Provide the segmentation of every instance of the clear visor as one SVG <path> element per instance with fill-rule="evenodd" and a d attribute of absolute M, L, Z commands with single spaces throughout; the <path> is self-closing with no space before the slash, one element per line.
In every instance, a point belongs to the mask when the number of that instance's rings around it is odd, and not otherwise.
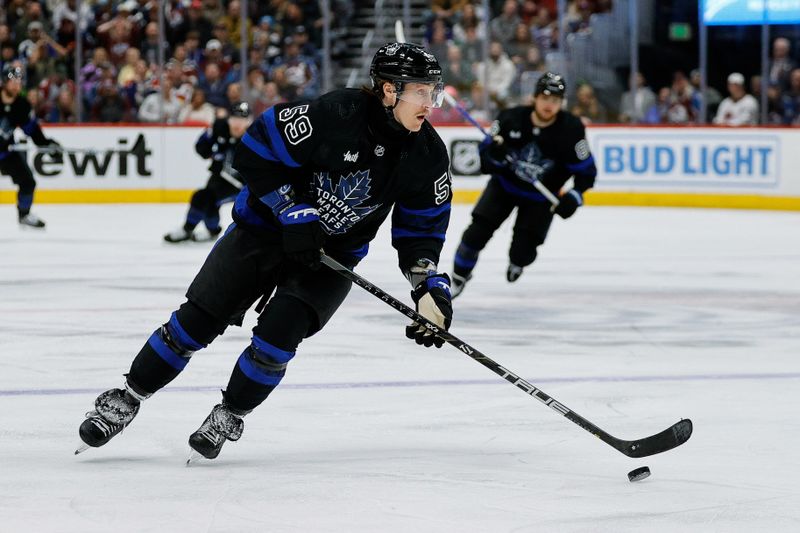
<path fill-rule="evenodd" d="M 431 84 L 427 84 L 411 82 L 407 82 L 404 86 L 403 92 L 398 93 L 397 98 L 413 105 L 437 108 L 441 107 L 444 99 L 443 89 L 444 89 L 443 83 Z"/>

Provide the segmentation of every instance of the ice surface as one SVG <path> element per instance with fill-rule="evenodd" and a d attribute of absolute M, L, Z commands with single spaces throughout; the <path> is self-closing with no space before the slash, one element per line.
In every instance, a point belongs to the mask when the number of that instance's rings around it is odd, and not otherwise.
<path fill-rule="evenodd" d="M 324 332 L 303 343 L 281 388 L 247 419 L 243 439 L 226 445 L 218 460 L 185 468 L 188 437 L 218 400 L 236 358 L 249 341 L 253 315 L 199 354 L 172 385 L 146 402 L 134 424 L 106 447 L 74 456 L 78 426 L 99 391 L 122 384 L 122 375 L 146 338 L 181 302 L 186 287 L 210 248 L 210 244 L 166 245 L 160 236 L 181 224 L 185 205 L 34 206 L 48 224 L 46 232 L 18 231 L 14 206 L 0 206 L 0 531 L 117 532 L 211 531 L 436 532 L 643 531 L 800 531 L 800 233 L 800 213 L 584 207 L 571 221 L 556 221 L 535 265 L 513 286 L 504 281 L 510 225 L 503 226 L 482 256 L 473 279 L 456 303 L 454 333 L 615 436 L 634 439 L 660 431 L 682 418 L 692 418 L 696 432 L 687 445 L 641 461 L 625 457 L 452 348 L 422 349 L 404 338 L 405 318 L 356 286 Z M 385 226 L 358 272 L 408 303 L 408 283 L 400 276 Z M 456 205 L 442 263 L 449 271 L 455 246 L 469 218 L 469 207 Z M 629 484 L 625 473 L 647 464 L 654 474 L 645 481 Z"/>

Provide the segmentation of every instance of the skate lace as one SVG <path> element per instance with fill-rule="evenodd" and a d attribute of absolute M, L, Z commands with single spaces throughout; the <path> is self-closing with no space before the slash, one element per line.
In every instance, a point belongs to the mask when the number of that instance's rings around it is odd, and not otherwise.
<path fill-rule="evenodd" d="M 111 435 L 119 426 L 119 424 L 115 424 L 107 420 L 101 415 L 96 411 L 91 411 L 86 413 L 86 417 L 90 419 L 95 427 L 102 431 L 105 436 Z"/>

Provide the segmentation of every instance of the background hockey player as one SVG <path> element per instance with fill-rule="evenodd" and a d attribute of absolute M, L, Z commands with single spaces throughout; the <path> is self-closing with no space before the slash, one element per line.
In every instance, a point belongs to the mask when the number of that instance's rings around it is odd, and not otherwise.
<path fill-rule="evenodd" d="M 394 43 L 382 47 L 374 57 L 370 69 L 372 88 L 336 90 L 313 101 L 279 104 L 263 113 L 249 128 L 236 152 L 235 166 L 247 183 L 234 203 L 234 223 L 219 240 L 187 291 L 187 301 L 150 337 L 132 363 L 123 388 L 106 391 L 95 400 L 95 409 L 80 426 L 80 435 L 86 446 L 102 446 L 134 419 L 142 401 L 174 379 L 188 363 L 192 353 L 207 346 L 231 324 L 241 324 L 243 314 L 260 298 L 272 295 L 259 315 L 250 344 L 245 348 L 234 367 L 222 399 L 189 440 L 192 450 L 208 458 L 215 458 L 226 440 L 237 440 L 243 432 L 243 416 L 262 403 L 279 384 L 301 341 L 322 329 L 347 295 L 352 283 L 320 264 L 320 248 L 339 262 L 353 268 L 365 255 L 381 224 L 392 211 L 392 245 L 397 249 L 400 269 L 410 282 L 417 311 L 446 330 L 452 318 L 448 276 L 436 270 L 450 215 L 451 189 L 449 161 L 443 142 L 426 119 L 432 107 L 441 103 L 441 69 L 434 56 L 417 45 Z M 406 335 L 420 344 L 441 346 L 444 342 L 417 323 L 406 327 Z"/>
<path fill-rule="evenodd" d="M 2 87 L 0 91 L 0 158 L 0 172 L 9 175 L 18 188 L 17 200 L 18 218 L 19 224 L 27 227 L 44 228 L 46 223 L 30 212 L 33 201 L 33 195 L 36 183 L 30 168 L 22 154 L 10 149 L 15 142 L 14 131 L 19 127 L 38 146 L 59 146 L 56 141 L 45 137 L 34 114 L 30 104 L 21 94 L 24 73 L 22 67 L 10 63 L 5 65 L 2 71 Z"/>
<path fill-rule="evenodd" d="M 176 243 L 191 240 L 214 240 L 221 233 L 219 210 L 222 204 L 234 200 L 243 186 L 242 178 L 232 166 L 235 149 L 252 121 L 252 115 L 249 104 L 245 102 L 239 102 L 232 105 L 227 117 L 217 118 L 209 128 L 205 130 L 196 143 L 195 150 L 202 157 L 212 161 L 209 167 L 211 175 L 205 187 L 193 193 L 184 226 L 164 236 L 165 242 Z M 194 232 L 196 227 L 202 220 L 208 231 L 208 236 L 200 238 Z"/>
<path fill-rule="evenodd" d="M 552 205 L 534 186 L 534 181 L 538 180 L 557 195 L 569 178 L 574 175 L 574 187 L 560 197 L 560 202 L 554 211 L 564 219 L 571 217 L 583 202 L 583 193 L 593 186 L 597 168 L 585 137 L 585 129 L 580 119 L 561 109 L 566 88 L 563 76 L 546 71 L 537 82 L 533 106 L 520 106 L 502 111 L 492 127 L 492 137 L 488 137 L 480 147 L 482 172 L 491 174 L 491 178 L 472 212 L 472 222 L 464 233 L 455 255 L 453 274 L 453 297 L 458 296 L 471 276 L 479 255 L 496 230 L 516 207 L 517 211 L 509 253 L 507 280 L 512 283 L 519 278 L 524 268 L 535 261 L 538 246 L 544 242 L 553 218 Z"/>

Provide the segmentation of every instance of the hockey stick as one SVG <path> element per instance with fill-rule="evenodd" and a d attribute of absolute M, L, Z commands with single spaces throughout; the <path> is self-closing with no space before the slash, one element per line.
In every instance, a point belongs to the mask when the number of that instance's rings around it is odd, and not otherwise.
<path fill-rule="evenodd" d="M 628 457 L 641 458 L 668 451 L 686 442 L 691 436 L 693 427 L 690 419 L 683 419 L 669 428 L 659 433 L 638 440 L 624 440 L 616 438 L 562 404 L 532 384 L 502 366 L 449 332 L 444 331 L 412 309 L 335 260 L 323 253 L 321 257 L 321 262 L 344 277 L 350 280 L 414 321 L 424 326 L 441 338 L 507 381 L 544 404 Z"/>
<path fill-rule="evenodd" d="M 98 150 L 90 148 L 71 148 L 52 146 L 51 145 L 45 146 L 28 145 L 22 144 L 24 145 L 10 145 L 8 148 L 9 151 L 19 152 L 36 151 L 50 153 L 77 153 L 96 154 Z"/>

